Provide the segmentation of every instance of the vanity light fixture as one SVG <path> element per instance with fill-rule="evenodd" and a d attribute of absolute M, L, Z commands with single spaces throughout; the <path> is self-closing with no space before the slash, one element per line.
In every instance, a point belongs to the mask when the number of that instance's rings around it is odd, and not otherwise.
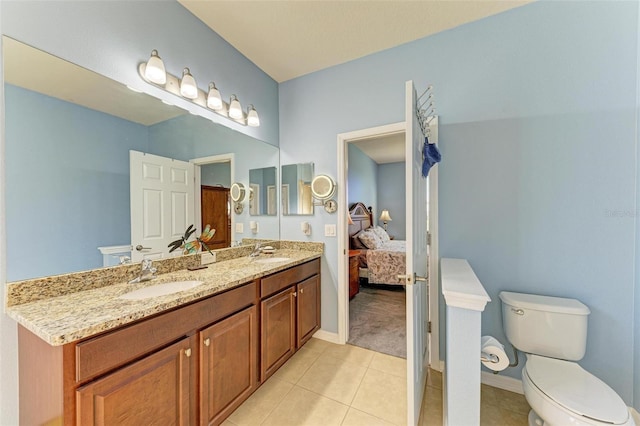
<path fill-rule="evenodd" d="M 245 113 L 237 96 L 233 94 L 228 103 L 223 100 L 219 90 L 213 82 L 209 83 L 208 90 L 199 89 L 195 80 L 189 69 L 185 67 L 181 78 L 166 72 L 164 65 L 158 54 L 157 50 L 153 50 L 148 61 L 139 63 L 138 72 L 144 81 L 167 92 L 187 100 L 200 107 L 224 117 L 242 125 L 256 127 L 260 125 L 260 119 L 254 106 L 250 105 Z M 163 100 L 168 105 L 173 103 Z"/>
<path fill-rule="evenodd" d="M 147 62 L 144 75 L 146 79 L 156 84 L 162 85 L 166 84 L 167 79 L 166 72 L 164 64 L 162 60 L 159 56 L 157 50 L 153 49 L 151 53 L 151 56 Z"/>
<path fill-rule="evenodd" d="M 183 71 L 183 75 L 180 84 L 180 92 L 183 97 L 190 99 L 196 99 L 198 96 L 198 90 L 196 82 L 194 78 L 191 74 L 189 68 L 184 67 Z"/>
<path fill-rule="evenodd" d="M 230 99 L 229 110 L 229 116 L 234 119 L 239 119 L 243 117 L 243 112 L 242 107 L 236 95 L 234 95 L 236 94 L 232 95 Z"/>
<path fill-rule="evenodd" d="M 258 114 L 253 105 L 252 104 L 248 106 L 247 115 L 247 122 L 248 126 L 254 127 L 258 127 L 260 124 L 260 122 Z"/>
<path fill-rule="evenodd" d="M 207 107 L 216 111 L 222 109 L 223 105 L 220 92 L 216 87 L 214 82 L 209 82 L 209 88 L 207 98 Z"/>

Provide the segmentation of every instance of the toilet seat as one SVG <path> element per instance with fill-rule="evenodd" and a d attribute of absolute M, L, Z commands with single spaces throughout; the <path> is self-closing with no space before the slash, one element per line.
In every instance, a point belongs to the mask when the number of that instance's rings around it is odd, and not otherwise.
<path fill-rule="evenodd" d="M 530 355 L 525 367 L 528 376 L 532 384 L 553 401 L 565 409 L 582 417 L 599 422 L 614 424 L 625 424 L 629 419 L 629 412 L 625 404 L 615 391 L 599 379 L 582 368 L 577 363 L 534 355 Z"/>

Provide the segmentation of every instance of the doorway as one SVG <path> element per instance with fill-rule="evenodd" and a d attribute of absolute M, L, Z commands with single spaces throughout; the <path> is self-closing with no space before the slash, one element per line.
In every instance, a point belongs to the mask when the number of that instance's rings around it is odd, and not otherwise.
<path fill-rule="evenodd" d="M 349 276 L 350 262 L 349 253 L 350 249 L 349 238 L 349 195 L 348 168 L 349 164 L 348 149 L 349 144 L 396 134 L 404 134 L 406 127 L 405 121 L 383 126 L 346 133 L 338 135 L 338 185 L 346 190 L 340 192 L 338 203 L 338 253 L 344 254 L 339 257 L 338 268 L 338 341 L 345 344 L 349 339 Z M 432 270 L 437 270 L 438 258 L 437 246 L 429 248 L 429 257 L 430 283 L 426 292 L 429 306 L 429 317 L 425 320 L 429 322 L 430 332 L 428 336 L 429 363 L 433 369 L 441 370 L 439 359 L 438 294 L 438 282 L 436 273 L 430 274 Z M 429 214 L 433 217 L 429 221 L 431 225 L 429 232 L 433 235 L 437 235 L 437 170 L 434 170 L 429 176 L 428 186 L 429 190 L 429 201 L 428 206 Z M 377 205 L 378 210 L 372 218 L 375 224 L 385 206 Z"/>

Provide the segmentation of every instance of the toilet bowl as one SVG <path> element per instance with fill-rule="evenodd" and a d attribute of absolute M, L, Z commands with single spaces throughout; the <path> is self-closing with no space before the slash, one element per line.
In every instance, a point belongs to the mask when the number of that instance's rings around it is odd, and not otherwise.
<path fill-rule="evenodd" d="M 561 426 L 565 425 L 588 426 L 618 425 L 631 426 L 635 425 L 628 409 L 620 397 L 609 386 L 574 362 L 567 361 L 533 355 L 528 355 L 526 364 L 522 371 L 522 379 L 525 396 L 533 412 L 529 417 L 529 424 L 533 426 Z"/>
<path fill-rule="evenodd" d="M 525 396 L 532 410 L 529 416 L 529 424 L 533 426 L 596 426 L 613 425 L 636 426 L 626 405 L 616 392 L 601 380 L 582 368 L 576 361 L 583 358 L 586 348 L 588 307 L 575 299 L 571 299 L 511 292 L 501 292 L 503 325 L 507 338 L 513 346 L 527 354 L 527 360 L 522 372 L 522 379 Z"/>

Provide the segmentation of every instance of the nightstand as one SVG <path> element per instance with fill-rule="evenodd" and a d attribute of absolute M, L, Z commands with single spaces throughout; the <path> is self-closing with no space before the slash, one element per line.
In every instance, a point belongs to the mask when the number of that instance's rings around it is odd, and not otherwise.
<path fill-rule="evenodd" d="M 352 299 L 359 291 L 359 260 L 360 250 L 349 250 L 349 299 Z"/>

